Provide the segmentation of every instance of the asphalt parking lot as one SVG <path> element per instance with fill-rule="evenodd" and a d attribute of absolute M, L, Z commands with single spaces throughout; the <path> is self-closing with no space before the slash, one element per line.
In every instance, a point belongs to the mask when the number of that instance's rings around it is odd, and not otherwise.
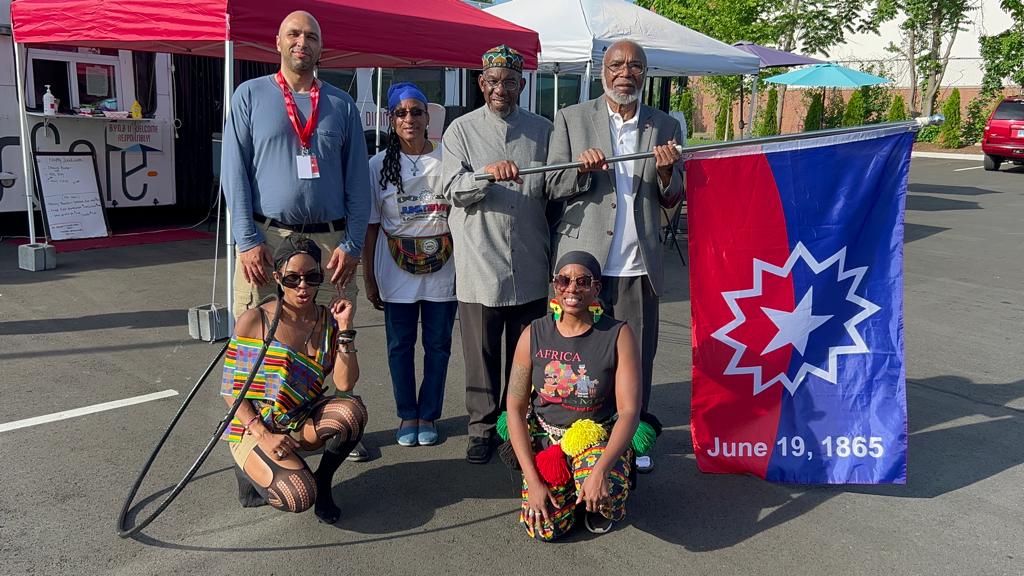
<path fill-rule="evenodd" d="M 439 446 L 402 449 L 393 442 L 397 420 L 386 368 L 383 317 L 363 299 L 357 317 L 362 378 L 358 388 L 369 407 L 371 462 L 341 466 L 333 492 L 344 513 L 336 527 L 319 524 L 311 512 L 299 515 L 238 507 L 227 449 L 220 445 L 182 496 L 136 539 L 122 540 L 115 535 L 115 518 L 134 477 L 180 401 L 220 347 L 188 339 L 186 308 L 210 302 L 213 241 L 181 242 L 60 254 L 56 270 L 34 273 L 16 270 L 16 248 L 0 243 L 0 455 L 0 574 L 385 574 L 389 575 L 468 574 L 1024 574 L 1024 252 L 1024 166 L 982 171 L 980 160 L 914 159 L 912 165 L 906 214 L 905 317 L 909 418 L 909 483 L 905 486 L 805 486 L 770 484 L 751 477 L 706 475 L 697 470 L 689 438 L 690 322 L 688 272 L 671 246 L 664 254 L 669 290 L 663 303 L 653 408 L 667 426 L 655 452 L 657 471 L 641 478 L 626 521 L 601 538 L 582 533 L 548 546 L 529 540 L 515 522 L 518 483 L 497 459 L 484 467 L 465 464 L 464 383 L 457 323 Z M 185 416 L 141 491 L 150 504 L 176 482 L 210 436 L 223 412 L 216 372 Z M 4 424 L 168 390 L 176 396 L 5 431 Z"/>

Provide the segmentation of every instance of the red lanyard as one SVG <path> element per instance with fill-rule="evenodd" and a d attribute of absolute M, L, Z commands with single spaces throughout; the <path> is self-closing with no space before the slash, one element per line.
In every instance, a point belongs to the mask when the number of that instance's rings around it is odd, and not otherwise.
<path fill-rule="evenodd" d="M 304 154 L 309 152 L 311 145 L 311 137 L 316 125 L 318 117 L 319 89 L 318 83 L 315 79 L 310 90 L 311 110 L 309 117 L 304 127 L 300 127 L 297 105 L 283 75 L 279 70 L 275 78 L 283 93 L 286 110 L 294 130 L 300 141 Z"/>

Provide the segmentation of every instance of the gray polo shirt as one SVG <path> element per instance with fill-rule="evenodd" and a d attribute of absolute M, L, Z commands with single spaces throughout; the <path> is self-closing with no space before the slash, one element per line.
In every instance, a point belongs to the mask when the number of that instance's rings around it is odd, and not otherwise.
<path fill-rule="evenodd" d="M 455 120 L 444 134 L 443 177 L 445 194 L 452 206 L 449 222 L 454 241 L 454 257 L 456 265 L 456 294 L 459 301 L 494 307 L 518 305 L 547 297 L 549 276 L 549 232 L 545 214 L 546 200 L 543 174 L 524 175 L 522 185 L 511 182 L 493 183 L 473 180 L 474 173 L 499 160 L 512 160 L 521 168 L 543 165 L 546 160 L 548 142 L 553 126 L 548 120 L 518 107 L 505 119 L 491 112 L 486 105 Z"/>

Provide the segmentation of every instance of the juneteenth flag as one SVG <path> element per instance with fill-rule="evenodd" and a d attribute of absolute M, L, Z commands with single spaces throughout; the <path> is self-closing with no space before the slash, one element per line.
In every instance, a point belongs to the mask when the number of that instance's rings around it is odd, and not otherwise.
<path fill-rule="evenodd" d="M 714 473 L 749 473 L 771 481 L 801 483 L 905 483 L 907 438 L 903 324 L 903 216 L 913 134 L 906 128 L 886 128 L 811 139 L 696 153 L 686 161 L 693 342 L 692 437 L 699 469 Z"/>

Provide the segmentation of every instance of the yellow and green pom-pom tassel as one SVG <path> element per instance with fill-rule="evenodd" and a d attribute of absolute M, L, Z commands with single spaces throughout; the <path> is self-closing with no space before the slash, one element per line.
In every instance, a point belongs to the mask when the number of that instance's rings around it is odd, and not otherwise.
<path fill-rule="evenodd" d="M 640 421 L 633 436 L 631 444 L 637 456 L 641 456 L 648 453 L 655 443 L 657 434 L 654 428 L 646 422 Z"/>
<path fill-rule="evenodd" d="M 507 442 L 509 439 L 507 424 L 507 411 L 501 413 L 497 421 L 496 426 L 496 432 L 503 441 Z"/>
<path fill-rule="evenodd" d="M 574 457 L 588 448 L 607 440 L 608 435 L 604 427 L 589 419 L 582 419 L 573 423 L 562 438 L 560 443 L 564 453 L 572 457 Z"/>

